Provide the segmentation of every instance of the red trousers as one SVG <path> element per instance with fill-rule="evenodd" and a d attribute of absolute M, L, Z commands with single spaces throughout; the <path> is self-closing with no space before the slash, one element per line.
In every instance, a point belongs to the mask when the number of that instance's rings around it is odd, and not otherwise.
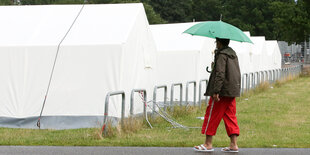
<path fill-rule="evenodd" d="M 210 113 L 212 102 L 212 98 L 210 98 L 209 105 L 206 110 L 206 114 L 205 115 L 201 133 L 203 134 L 210 135 L 212 136 L 216 134 L 216 132 L 221 120 L 223 119 L 225 124 L 226 132 L 227 130 L 227 135 L 230 136 L 233 134 L 239 135 L 239 127 L 237 122 L 236 111 L 236 102 L 234 97 L 220 97 L 220 101 L 218 102 L 214 102 L 213 108 L 211 113 L 211 117 L 208 126 L 208 128 L 206 129 Z"/>

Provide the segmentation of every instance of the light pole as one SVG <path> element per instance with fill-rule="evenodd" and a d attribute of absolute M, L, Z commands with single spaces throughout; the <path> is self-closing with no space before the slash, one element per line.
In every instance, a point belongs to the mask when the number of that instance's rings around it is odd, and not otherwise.
<path fill-rule="evenodd" d="M 308 59 L 309 55 L 307 49 L 307 42 L 305 38 L 304 47 L 304 63 L 308 63 L 309 59 L 308 61 L 309 57 Z"/>

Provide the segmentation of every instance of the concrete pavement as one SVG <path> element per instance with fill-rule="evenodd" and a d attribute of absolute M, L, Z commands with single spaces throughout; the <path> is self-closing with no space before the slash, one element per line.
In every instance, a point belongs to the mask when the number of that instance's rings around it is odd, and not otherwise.
<path fill-rule="evenodd" d="M 205 154 L 216 155 L 227 155 L 231 154 L 246 155 L 302 155 L 310 155 L 310 148 L 299 149 L 297 148 L 241 148 L 238 153 L 222 153 L 219 148 L 215 148 L 215 152 L 211 153 L 203 153 L 195 152 L 192 148 L 188 147 L 105 147 L 97 146 L 99 147 L 68 146 L 70 147 L 64 146 L 0 146 L 0 154 L 3 155 L 43 155 L 41 154 L 48 155 L 73 155 L 71 154 L 78 155 L 98 155 L 102 154 L 107 155 L 201 155 Z"/>

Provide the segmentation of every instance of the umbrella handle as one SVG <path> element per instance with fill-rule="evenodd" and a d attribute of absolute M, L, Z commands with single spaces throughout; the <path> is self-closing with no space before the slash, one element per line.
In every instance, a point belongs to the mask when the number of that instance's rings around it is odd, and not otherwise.
<path fill-rule="evenodd" d="M 209 73 L 213 72 L 211 71 L 213 70 L 209 71 L 209 67 L 207 65 L 206 71 Z"/>

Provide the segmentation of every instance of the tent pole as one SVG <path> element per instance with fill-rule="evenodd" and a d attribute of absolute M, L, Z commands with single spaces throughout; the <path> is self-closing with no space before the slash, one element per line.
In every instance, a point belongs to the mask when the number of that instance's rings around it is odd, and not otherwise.
<path fill-rule="evenodd" d="M 57 50 L 54 61 L 52 69 L 50 76 L 48 85 L 45 96 L 40 114 L 38 118 L 37 125 L 37 127 L 41 128 L 41 123 L 40 125 L 42 115 L 45 105 L 51 83 L 55 67 L 58 56 L 61 43 L 62 43 L 70 31 L 77 19 L 81 13 L 83 9 L 85 4 L 83 4 L 81 8 L 71 25 L 66 33 L 58 45 Z"/>

